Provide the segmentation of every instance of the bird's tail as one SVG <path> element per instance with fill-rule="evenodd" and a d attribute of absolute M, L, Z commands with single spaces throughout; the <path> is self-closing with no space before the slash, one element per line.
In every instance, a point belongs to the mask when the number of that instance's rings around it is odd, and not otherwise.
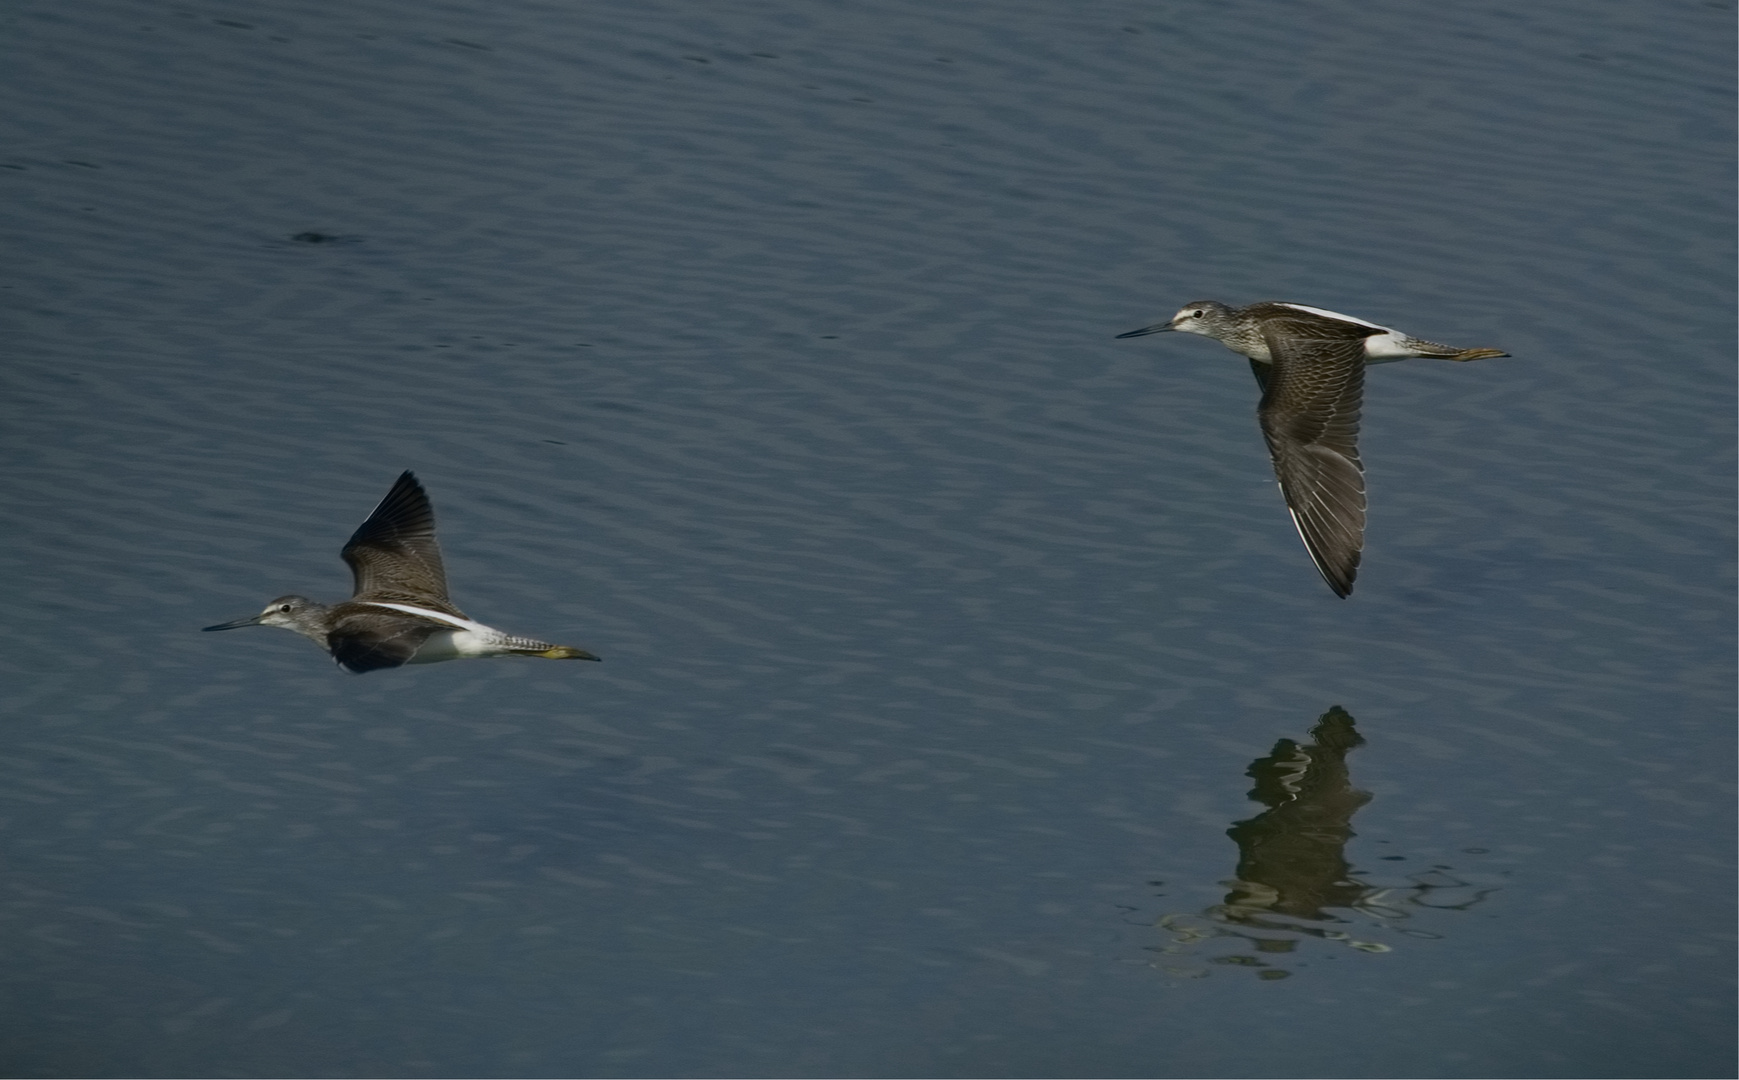
<path fill-rule="evenodd" d="M 584 650 L 567 646 L 544 646 L 539 642 L 540 647 L 534 648 L 515 649 L 514 652 L 520 655 L 535 656 L 552 659 L 580 659 L 597 661 L 602 658 Z"/>

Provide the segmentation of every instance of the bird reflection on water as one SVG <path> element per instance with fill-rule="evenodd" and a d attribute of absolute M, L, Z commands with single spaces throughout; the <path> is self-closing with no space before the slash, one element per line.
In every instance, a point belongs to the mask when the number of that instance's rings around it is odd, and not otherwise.
<path fill-rule="evenodd" d="M 1274 965 L 1276 955 L 1294 953 L 1302 938 L 1334 941 L 1367 953 L 1391 952 L 1390 944 L 1358 938 L 1348 927 L 1390 930 L 1412 937 L 1434 938 L 1440 935 L 1404 923 L 1422 909 L 1465 910 L 1497 890 L 1460 880 L 1444 865 L 1406 878 L 1406 885 L 1382 886 L 1361 881 L 1345 857 L 1353 816 L 1373 798 L 1352 784 L 1346 755 L 1364 743 L 1349 713 L 1335 705 L 1319 718 L 1306 745 L 1282 738 L 1267 756 L 1254 760 L 1246 772 L 1256 783 L 1248 795 L 1268 808 L 1253 818 L 1234 823 L 1227 833 L 1240 849 L 1236 872 L 1224 901 L 1201 912 L 1168 914 L 1156 924 L 1174 935 L 1168 945 L 1150 947 L 1161 956 L 1152 965 L 1174 976 L 1201 977 L 1209 970 L 1187 962 L 1189 952 L 1211 940 L 1236 939 L 1260 954 L 1236 953 L 1211 958 L 1210 963 L 1259 969 L 1258 978 L 1282 979 L 1292 972 Z"/>

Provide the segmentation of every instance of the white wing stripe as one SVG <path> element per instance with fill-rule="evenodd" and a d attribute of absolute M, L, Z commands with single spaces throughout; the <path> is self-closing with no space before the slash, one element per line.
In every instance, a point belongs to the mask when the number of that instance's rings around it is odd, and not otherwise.
<path fill-rule="evenodd" d="M 395 610 L 409 614 L 434 620 L 448 624 L 456 628 L 482 633 L 488 633 L 490 628 L 470 620 L 460 618 L 444 613 L 407 605 L 385 602 L 362 601 L 370 606 Z"/>
<path fill-rule="evenodd" d="M 1327 310 L 1290 302 L 1277 302 L 1282 306 L 1309 313 L 1345 322 L 1396 333 L 1392 328 L 1373 323 L 1359 318 Z"/>

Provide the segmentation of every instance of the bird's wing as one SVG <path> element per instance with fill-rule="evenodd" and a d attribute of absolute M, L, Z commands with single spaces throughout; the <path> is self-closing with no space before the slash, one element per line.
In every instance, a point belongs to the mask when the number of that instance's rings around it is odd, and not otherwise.
<path fill-rule="evenodd" d="M 1258 412 L 1283 495 L 1308 552 L 1332 590 L 1343 598 L 1351 593 L 1362 549 L 1366 515 L 1365 485 L 1356 445 L 1365 362 L 1363 334 L 1313 332 L 1312 328 L 1282 323 L 1264 330 L 1275 363 Z"/>
<path fill-rule="evenodd" d="M 342 556 L 354 571 L 354 600 L 401 601 L 461 616 L 449 599 L 443 564 L 436 538 L 433 508 L 422 486 L 411 472 L 406 471 L 342 549 Z"/>
<path fill-rule="evenodd" d="M 442 628 L 418 617 L 377 610 L 340 618 L 327 636 L 328 648 L 337 663 L 351 672 L 358 673 L 401 666 L 412 658 L 431 635 Z"/>
<path fill-rule="evenodd" d="M 1272 364 L 1259 361 L 1249 358 L 1249 364 L 1262 392 L 1266 394 L 1271 380 Z"/>

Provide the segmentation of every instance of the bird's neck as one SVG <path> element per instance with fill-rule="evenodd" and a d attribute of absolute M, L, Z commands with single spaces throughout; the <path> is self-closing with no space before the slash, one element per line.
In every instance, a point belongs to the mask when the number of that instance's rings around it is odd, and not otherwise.
<path fill-rule="evenodd" d="M 295 621 L 286 627 L 314 641 L 323 647 L 327 645 L 328 633 L 331 628 L 330 608 L 325 605 L 309 603 L 302 611 L 298 612 Z"/>

